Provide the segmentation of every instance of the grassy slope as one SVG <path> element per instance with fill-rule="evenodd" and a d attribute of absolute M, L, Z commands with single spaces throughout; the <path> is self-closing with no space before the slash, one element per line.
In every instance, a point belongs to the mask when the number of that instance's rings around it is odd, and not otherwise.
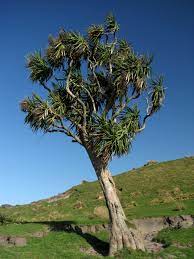
<path fill-rule="evenodd" d="M 81 236 L 77 234 L 57 231 L 50 232 L 47 236 L 40 238 L 31 237 L 30 235 L 38 230 L 42 231 L 45 227 L 44 225 L 32 223 L 31 224 L 19 225 L 11 225 L 0 227 L 0 234 L 13 234 L 27 237 L 28 245 L 24 247 L 0 247 L 0 259 L 10 258 L 12 259 L 16 258 L 23 259 L 55 259 L 62 258 L 75 259 L 84 258 L 82 259 L 103 258 L 99 255 L 93 255 L 83 252 L 91 249 L 91 247 L 104 247 L 108 249 L 108 234 L 103 232 L 93 235 L 89 242 L 88 236 Z M 162 241 L 169 246 L 157 254 L 149 254 L 145 252 L 136 251 L 130 252 L 127 250 L 121 252 L 114 258 L 131 259 L 159 259 L 175 258 L 179 259 L 183 258 L 192 259 L 194 258 L 194 228 L 189 229 L 167 230 L 161 231 L 158 236 L 158 241 Z M 79 251 L 81 247 L 83 251 Z"/>
<path fill-rule="evenodd" d="M 129 218 L 151 216 L 171 215 L 180 214 L 194 214 L 194 158 L 186 158 L 178 160 L 156 164 L 134 170 L 115 177 L 117 187 L 123 191 L 118 191 L 126 213 Z M 74 233 L 66 233 L 62 231 L 53 231 L 43 238 L 36 238 L 31 236 L 34 232 L 46 230 L 47 225 L 43 224 L 30 223 L 28 224 L 12 224 L 0 227 L 0 235 L 6 234 L 22 236 L 26 236 L 28 240 L 28 246 L 21 248 L 17 247 L 15 248 L 11 247 L 5 248 L 1 247 L 0 252 L 0 258 L 36 258 L 40 259 L 49 258 L 97 258 L 99 256 L 87 255 L 80 251 L 80 247 L 86 250 L 97 245 L 107 247 L 108 237 L 106 233 L 99 233 L 94 236 L 81 236 Z M 85 223 L 90 224 L 102 222 L 103 220 L 94 216 L 93 210 L 96 206 L 103 205 L 105 201 L 96 199 L 100 192 L 100 188 L 97 182 L 85 183 L 72 188 L 72 193 L 69 198 L 50 203 L 43 201 L 32 205 L 18 206 L 7 209 L 0 209 L 0 213 L 3 212 L 13 217 L 18 221 L 29 221 L 27 222 L 64 220 L 79 223 Z M 130 255 L 128 251 L 121 252 L 116 258 L 159 258 L 168 258 L 168 255 L 173 255 L 179 258 L 194 258 L 194 229 L 188 229 L 186 230 L 167 230 L 163 231 L 158 235 L 158 239 L 163 241 L 169 245 L 166 249 L 156 256 L 146 253 L 134 252 Z M 185 211 L 179 211 L 174 210 L 177 202 L 185 205 Z M 83 208 L 79 209 L 73 208 L 78 201 L 82 202 Z M 179 243 L 179 247 L 173 245 L 175 244 Z"/>
<path fill-rule="evenodd" d="M 143 167 L 114 177 L 118 189 L 123 191 L 118 191 L 121 201 L 126 213 L 129 218 L 140 217 L 155 216 L 185 214 L 194 214 L 194 158 L 191 157 L 157 164 Z M 19 221 L 38 221 L 61 220 L 72 221 L 78 223 L 89 224 L 98 223 L 104 221 L 93 214 L 94 208 L 105 204 L 103 200 L 98 200 L 97 197 L 101 192 L 98 182 L 87 182 L 72 188 L 70 197 L 66 199 L 63 199 L 50 203 L 44 201 L 29 205 L 17 206 L 5 209 L 0 208 L 0 213 L 3 211 Z M 181 212 L 175 210 L 177 205 L 177 204 L 184 204 L 185 210 Z M 84 207 L 79 209 L 74 207 L 80 202 L 81 202 Z"/>

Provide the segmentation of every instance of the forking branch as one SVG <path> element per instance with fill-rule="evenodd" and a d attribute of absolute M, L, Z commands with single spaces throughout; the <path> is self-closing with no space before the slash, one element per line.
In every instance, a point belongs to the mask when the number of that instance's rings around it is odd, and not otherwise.
<path fill-rule="evenodd" d="M 85 135 L 87 133 L 86 130 L 86 116 L 87 112 L 86 107 L 83 101 L 78 97 L 71 92 L 70 88 L 71 72 L 72 72 L 73 60 L 71 60 L 69 66 L 69 70 L 66 82 L 66 90 L 69 95 L 74 99 L 75 99 L 79 102 L 83 109 L 83 127 Z"/>

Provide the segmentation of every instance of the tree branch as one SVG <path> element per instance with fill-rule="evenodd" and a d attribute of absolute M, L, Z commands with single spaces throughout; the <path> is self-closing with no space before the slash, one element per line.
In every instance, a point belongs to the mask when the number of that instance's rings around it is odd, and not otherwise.
<path fill-rule="evenodd" d="M 70 83 L 71 71 L 73 63 L 73 59 L 72 61 L 71 59 L 69 67 L 69 71 L 66 82 L 66 90 L 69 95 L 74 99 L 75 99 L 80 103 L 83 108 L 83 125 L 85 133 L 86 133 L 86 107 L 83 101 L 72 93 L 70 89 Z"/>
<path fill-rule="evenodd" d="M 93 110 L 96 114 L 96 107 L 95 102 L 90 92 L 85 86 L 81 85 L 81 86 L 87 93 L 91 100 L 93 106 Z M 77 84 L 76 83 L 76 85 L 77 85 Z M 78 86 L 79 86 L 79 85 L 78 84 Z"/>
<path fill-rule="evenodd" d="M 147 104 L 147 109 L 146 110 L 147 112 L 143 120 L 143 122 L 141 128 L 139 128 L 138 131 L 137 129 L 135 133 L 138 133 L 144 130 L 146 126 L 146 120 L 152 115 L 152 111 L 149 109 L 151 108 L 148 98 L 146 98 Z"/>
<path fill-rule="evenodd" d="M 74 140 L 75 141 L 79 143 L 81 145 L 83 144 L 79 137 L 71 132 L 71 130 L 64 125 L 62 121 L 62 125 L 61 126 L 55 125 L 52 126 L 55 127 L 47 132 L 53 133 L 51 132 L 60 132 L 66 134 L 68 136 L 72 137 Z"/>
<path fill-rule="evenodd" d="M 95 69 L 97 65 L 94 65 L 90 58 L 88 56 L 88 61 L 90 65 L 90 68 L 92 72 L 94 79 L 95 79 L 99 89 L 100 93 L 103 93 L 102 89 L 96 74 L 95 71 Z"/>
<path fill-rule="evenodd" d="M 65 126 L 63 122 L 63 118 L 58 114 L 54 111 L 53 111 L 51 107 L 49 107 L 50 112 L 54 114 L 57 118 L 59 120 L 60 126 L 59 126 L 55 124 L 53 124 L 53 126 L 54 128 L 47 131 L 51 133 L 52 132 L 59 132 L 64 133 L 68 136 L 70 136 L 77 142 L 82 145 L 82 142 L 77 135 L 73 134 L 70 130 L 70 129 Z"/>
<path fill-rule="evenodd" d="M 96 113 L 96 109 L 95 102 L 90 92 L 86 87 L 82 86 L 83 88 L 87 93 L 91 100 L 93 107 L 94 112 Z"/>
<path fill-rule="evenodd" d="M 140 93 L 133 95 L 129 98 L 127 102 L 123 103 L 122 104 L 120 107 L 113 116 L 112 118 L 114 119 L 119 116 L 121 112 L 125 109 L 131 100 L 137 99 L 140 95 Z"/>

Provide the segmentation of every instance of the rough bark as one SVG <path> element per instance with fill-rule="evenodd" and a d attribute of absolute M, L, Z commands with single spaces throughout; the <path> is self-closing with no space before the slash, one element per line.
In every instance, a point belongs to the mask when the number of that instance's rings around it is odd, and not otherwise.
<path fill-rule="evenodd" d="M 145 251 L 144 242 L 142 237 L 136 229 L 128 228 L 126 221 L 126 217 L 117 194 L 114 181 L 110 173 L 105 164 L 103 166 L 103 160 L 94 157 L 93 155 L 89 154 L 91 160 L 102 188 L 105 198 L 107 206 L 109 212 L 110 222 L 110 240 L 109 255 L 112 256 L 118 251 L 126 247 L 132 249 L 137 250 L 137 249 Z"/>

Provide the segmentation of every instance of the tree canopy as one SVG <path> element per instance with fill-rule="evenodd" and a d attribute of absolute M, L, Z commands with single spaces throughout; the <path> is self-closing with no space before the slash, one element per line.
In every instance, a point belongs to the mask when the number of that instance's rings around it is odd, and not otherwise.
<path fill-rule="evenodd" d="M 113 15 L 108 15 L 103 25 L 91 25 L 88 29 L 86 35 L 82 35 L 78 32 L 61 30 L 56 37 L 50 36 L 48 45 L 44 52 L 39 51 L 29 55 L 27 62 L 27 66 L 30 72 L 30 78 L 33 82 L 38 83 L 47 93 L 42 95 L 34 94 L 21 102 L 21 109 L 26 113 L 25 122 L 30 125 L 34 131 L 41 130 L 46 133 L 58 132 L 63 133 L 72 138 L 73 142 L 77 142 L 85 147 L 91 146 L 97 155 L 106 157 L 107 161 L 115 155 L 120 156 L 129 152 L 133 138 L 145 128 L 147 119 L 159 110 L 163 102 L 165 95 L 162 76 L 157 77 L 153 77 L 152 72 L 152 56 L 136 53 L 131 45 L 124 39 L 118 40 L 117 35 L 119 30 L 119 26 Z"/>

